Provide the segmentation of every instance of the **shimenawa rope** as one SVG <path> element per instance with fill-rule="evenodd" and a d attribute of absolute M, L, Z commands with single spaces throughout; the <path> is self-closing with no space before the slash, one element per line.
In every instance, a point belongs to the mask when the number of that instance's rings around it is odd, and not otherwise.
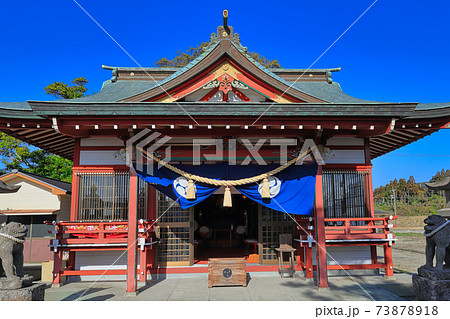
<path fill-rule="evenodd" d="M 236 180 L 218 180 L 204 177 L 188 173 L 158 158 L 141 148 L 138 148 L 143 154 L 158 163 L 162 163 L 166 167 L 176 173 L 188 179 L 188 185 L 186 189 L 186 199 L 196 199 L 194 181 L 217 186 L 225 186 L 224 201 L 224 207 L 232 207 L 231 196 L 231 191 L 230 186 L 238 186 L 252 183 L 256 183 L 262 180 L 262 184 L 261 195 L 263 199 L 270 198 L 270 189 L 268 179 L 269 177 L 278 173 L 297 162 L 300 159 L 308 156 L 311 151 L 311 149 L 301 153 L 297 157 L 278 167 L 268 172 L 252 177 Z"/>

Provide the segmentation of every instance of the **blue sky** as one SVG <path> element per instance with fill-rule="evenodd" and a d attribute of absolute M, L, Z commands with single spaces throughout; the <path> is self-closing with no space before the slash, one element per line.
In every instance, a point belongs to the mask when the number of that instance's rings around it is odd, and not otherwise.
<path fill-rule="evenodd" d="M 177 50 L 184 50 L 208 40 L 210 35 L 222 21 L 222 9 L 229 9 L 228 22 L 240 36 L 243 45 L 271 59 L 278 59 L 284 68 L 306 68 L 317 59 L 375 0 L 333 1 L 318 1 L 304 0 L 277 2 L 261 1 L 256 2 L 234 1 L 221 2 L 169 1 L 154 3 L 150 1 L 96 1 L 78 0 L 80 4 L 143 66 L 153 66 L 155 61 L 162 57 L 172 58 Z M 450 11 L 450 1 L 399 0 L 395 1 L 380 0 L 312 67 L 319 68 L 343 67 L 333 77 L 348 95 L 370 100 L 400 102 L 450 102 L 449 53 L 450 49 L 448 15 Z M 75 77 L 83 76 L 88 79 L 90 92 L 100 91 L 102 82 L 110 78 L 111 71 L 103 70 L 100 65 L 125 66 L 137 66 L 72 0 L 2 2 L 0 25 L 1 101 L 49 100 L 42 89 L 54 81 L 70 82 Z M 374 160 L 373 180 L 375 188 L 394 178 L 408 178 L 411 174 L 419 181 L 428 181 L 437 170 L 450 168 L 450 130 L 443 130 L 410 145 Z"/>

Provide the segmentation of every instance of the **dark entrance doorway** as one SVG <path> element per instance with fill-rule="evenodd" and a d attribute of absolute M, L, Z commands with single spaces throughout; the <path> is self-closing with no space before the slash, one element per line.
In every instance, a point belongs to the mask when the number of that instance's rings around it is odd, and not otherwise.
<path fill-rule="evenodd" d="M 213 195 L 204 201 L 195 206 L 194 211 L 195 262 L 202 263 L 207 262 L 208 258 L 248 257 L 249 253 L 253 253 L 253 247 L 248 245 L 246 241 L 258 238 L 258 204 L 251 200 L 240 194 L 236 194 L 232 196 L 233 207 L 223 207 L 223 195 Z"/>

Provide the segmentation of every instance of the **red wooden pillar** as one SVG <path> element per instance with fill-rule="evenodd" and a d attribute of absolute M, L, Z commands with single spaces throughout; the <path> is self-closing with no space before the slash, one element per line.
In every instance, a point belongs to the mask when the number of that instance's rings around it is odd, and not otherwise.
<path fill-rule="evenodd" d="M 73 170 L 72 177 L 72 184 L 71 205 L 70 220 L 73 221 L 77 220 L 78 203 L 79 201 L 78 197 L 79 195 L 79 183 L 76 170 Z M 73 166 L 75 167 L 79 166 L 80 148 L 80 139 L 76 138 L 74 142 L 74 153 Z"/>
<path fill-rule="evenodd" d="M 315 234 L 317 262 L 317 286 L 320 288 L 328 288 L 327 271 L 326 248 L 325 245 L 325 225 L 324 218 L 323 195 L 322 168 L 323 167 L 319 165 L 317 174 L 316 178 L 315 199 L 315 214 Z"/>
<path fill-rule="evenodd" d="M 136 258 L 137 256 L 136 251 L 137 229 L 138 193 L 138 177 L 135 172 L 133 167 L 130 167 L 129 199 L 128 222 L 128 238 L 127 263 L 127 293 L 132 293 L 136 292 L 137 285 L 136 280 Z"/>

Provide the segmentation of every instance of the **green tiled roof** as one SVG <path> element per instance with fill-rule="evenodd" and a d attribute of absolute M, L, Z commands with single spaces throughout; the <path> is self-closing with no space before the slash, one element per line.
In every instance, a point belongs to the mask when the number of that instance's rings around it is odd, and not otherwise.
<path fill-rule="evenodd" d="M 174 103 L 148 102 L 90 103 L 66 103 L 29 101 L 35 113 L 42 116 L 61 115 L 79 115 L 104 116 L 108 115 L 119 116 L 155 116 L 159 115 L 172 116 L 183 116 L 187 113 L 193 116 L 259 116 L 264 112 L 265 116 L 376 116 L 394 116 L 401 117 L 411 115 L 417 104 L 399 103 L 372 103 L 368 104 L 352 103 L 343 104 L 309 103 L 283 103 L 237 102 L 233 103 L 213 102 L 184 102 Z"/>
<path fill-rule="evenodd" d="M 445 102 L 447 103 L 419 103 L 416 109 L 417 110 L 424 110 L 437 109 L 446 108 L 450 107 L 450 102 Z"/>
<path fill-rule="evenodd" d="M 157 82 L 145 80 L 128 80 L 112 82 L 113 81 L 109 80 L 104 82 L 102 88 L 99 92 L 94 95 L 86 97 L 74 99 L 66 100 L 59 100 L 58 102 L 66 103 L 101 102 L 114 102 L 119 101 L 129 96 L 135 95 L 143 91 L 145 91 L 157 85 Z"/>
<path fill-rule="evenodd" d="M 1 109 L 18 110 L 30 110 L 31 112 L 31 108 L 27 102 L 0 102 L 0 107 Z"/>
<path fill-rule="evenodd" d="M 384 103 L 360 99 L 351 96 L 344 93 L 341 88 L 339 84 L 336 82 L 329 83 L 325 81 L 298 81 L 292 86 L 302 91 L 315 96 L 323 100 L 327 101 L 331 103 L 358 103 L 362 104 L 369 103 Z"/>
<path fill-rule="evenodd" d="M 35 114 L 28 103 L 29 102 L 0 102 L 0 117 L 5 117 L 13 119 L 40 119 L 41 117 Z"/>
<path fill-rule="evenodd" d="M 157 82 L 137 80 L 125 80 L 113 82 L 109 80 L 104 83 L 102 90 L 93 96 L 69 100 L 61 100 L 60 102 L 66 103 L 91 102 L 112 102 L 119 101 L 145 91 L 158 85 Z M 331 103 L 372 103 L 373 101 L 364 100 L 352 97 L 344 93 L 336 82 L 330 84 L 324 81 L 297 81 L 292 87 L 292 89 L 298 89 L 301 91 Z M 292 83 L 287 82 L 289 86 Z"/>

